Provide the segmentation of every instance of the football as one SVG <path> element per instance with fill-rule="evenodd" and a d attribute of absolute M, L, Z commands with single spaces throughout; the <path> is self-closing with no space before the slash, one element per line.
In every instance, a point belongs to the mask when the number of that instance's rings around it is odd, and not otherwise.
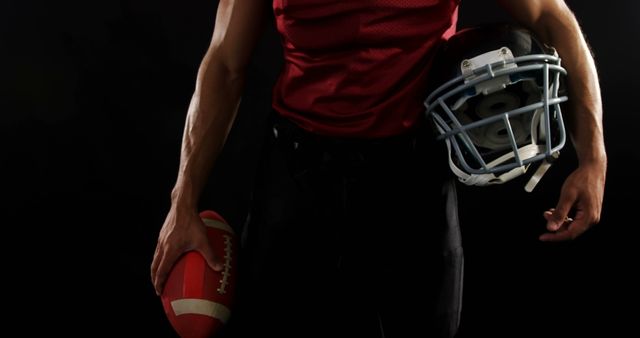
<path fill-rule="evenodd" d="M 210 268 L 202 255 L 196 251 L 190 251 L 181 256 L 174 265 L 168 277 L 162 293 L 161 298 L 165 313 L 176 332 L 183 338 L 205 338 L 214 337 L 215 333 L 224 325 L 230 316 L 234 298 L 236 274 L 238 243 L 233 230 L 219 214 L 211 210 L 201 211 L 200 216 L 206 225 L 208 240 L 216 256 L 224 261 L 224 265 L 222 271 L 216 271 Z"/>

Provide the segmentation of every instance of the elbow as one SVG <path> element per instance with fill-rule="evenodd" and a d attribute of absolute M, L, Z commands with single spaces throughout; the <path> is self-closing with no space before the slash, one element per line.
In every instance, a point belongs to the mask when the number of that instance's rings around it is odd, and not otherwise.
<path fill-rule="evenodd" d="M 221 83 L 228 88 L 232 88 L 241 85 L 244 81 L 247 65 L 243 63 L 235 61 L 232 57 L 226 57 L 222 51 L 218 50 L 210 50 L 205 56 L 198 72 L 198 79 L 205 82 L 212 79 L 214 82 Z"/>
<path fill-rule="evenodd" d="M 239 64 L 239 63 L 232 60 L 221 60 L 220 66 L 223 70 L 225 74 L 225 79 L 228 83 L 233 84 L 238 83 L 242 83 L 245 77 L 247 65 L 243 64 Z"/>
<path fill-rule="evenodd" d="M 223 60 L 219 61 L 215 67 L 218 71 L 218 72 L 222 74 L 221 79 L 225 84 L 231 88 L 233 88 L 237 86 L 241 86 L 244 82 L 246 70 L 246 66 L 236 64 L 232 62 L 226 62 Z"/>

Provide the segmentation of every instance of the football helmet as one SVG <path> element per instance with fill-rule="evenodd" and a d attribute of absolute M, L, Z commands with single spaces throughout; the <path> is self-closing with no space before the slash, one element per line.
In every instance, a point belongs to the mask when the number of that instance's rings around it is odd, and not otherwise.
<path fill-rule="evenodd" d="M 430 81 L 430 93 L 424 102 L 427 116 L 433 122 L 438 133 L 438 139 L 444 140 L 448 149 L 450 168 L 460 181 L 468 185 L 483 186 L 507 182 L 525 173 L 532 164 L 540 162 L 538 169 L 525 186 L 525 190 L 531 192 L 566 142 L 566 135 L 560 104 L 569 99 L 564 95 L 561 77 L 567 73 L 554 49 L 540 42 L 529 30 L 509 24 L 493 24 L 463 29 L 444 42 L 434 61 Z"/>

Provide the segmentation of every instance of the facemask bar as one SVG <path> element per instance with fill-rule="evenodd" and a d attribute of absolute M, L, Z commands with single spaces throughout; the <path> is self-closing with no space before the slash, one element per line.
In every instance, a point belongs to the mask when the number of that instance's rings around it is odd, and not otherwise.
<path fill-rule="evenodd" d="M 534 54 L 492 63 L 473 70 L 473 78 L 469 81 L 469 75 L 456 77 L 438 88 L 428 96 L 424 102 L 427 116 L 432 117 L 441 134 L 437 139 L 448 139 L 463 169 L 471 174 L 495 174 L 511 170 L 539 160 L 557 158 L 557 153 L 564 145 L 566 141 L 566 134 L 559 104 L 568 100 L 566 96 L 558 97 L 560 74 L 566 75 L 566 70 L 560 66 L 560 58 L 554 55 L 540 54 Z M 464 125 L 460 122 L 446 102 L 450 98 L 475 89 L 478 84 L 501 76 L 507 76 L 534 71 L 542 71 L 543 85 L 543 94 L 541 102 L 531 104 Z M 502 120 L 510 138 L 511 147 L 514 154 L 513 161 L 495 166 L 488 166 L 466 132 L 470 129 Z M 522 114 L 531 113 L 539 109 L 543 109 L 543 127 L 545 131 L 545 145 L 542 153 L 524 159 L 520 157 L 509 119 Z M 558 144 L 553 147 L 551 137 L 551 118 L 557 120 L 559 136 Z M 473 169 L 465 159 L 461 147 L 465 147 L 481 167 Z M 441 108 L 450 123 L 436 110 L 437 106 Z M 523 65 L 515 67 L 504 67 L 510 63 Z M 550 72 L 553 73 L 553 83 L 550 84 Z M 554 108 L 552 117 L 550 106 Z"/>

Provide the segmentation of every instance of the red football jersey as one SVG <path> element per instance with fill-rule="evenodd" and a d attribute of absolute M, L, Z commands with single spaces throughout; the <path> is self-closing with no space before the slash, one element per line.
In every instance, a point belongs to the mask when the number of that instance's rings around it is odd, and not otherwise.
<path fill-rule="evenodd" d="M 281 36 L 284 53 L 284 67 L 273 92 L 273 109 L 312 133 L 344 137 L 373 138 L 402 134 L 413 128 L 424 110 L 425 84 L 435 45 L 455 32 L 459 0 L 273 0 L 273 6 L 277 27 Z"/>

